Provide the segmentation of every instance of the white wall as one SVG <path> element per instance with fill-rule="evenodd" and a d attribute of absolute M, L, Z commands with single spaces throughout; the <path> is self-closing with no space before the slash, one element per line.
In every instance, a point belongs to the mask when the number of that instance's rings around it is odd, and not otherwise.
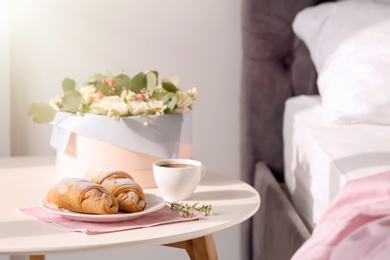
<path fill-rule="evenodd" d="M 9 0 L 0 0 L 0 80 L 0 94 L 0 100 L 0 156 L 9 156 L 11 152 L 10 131 L 10 78 L 10 54 L 9 19 Z"/>
<path fill-rule="evenodd" d="M 178 75 L 181 81 L 179 86 L 183 89 L 197 86 L 198 96 L 193 113 L 193 153 L 195 158 L 204 162 L 210 170 L 233 176 L 239 177 L 239 131 L 240 127 L 239 114 L 239 97 L 241 61 L 241 2 L 236 0 L 193 1 L 171 0 L 162 1 L 156 0 L 110 0 L 85 0 L 81 1 L 69 0 L 12 0 L 10 4 L 10 64 L 12 135 L 12 155 L 43 155 L 54 154 L 54 150 L 49 146 L 50 125 L 36 125 L 27 116 L 28 106 L 37 99 L 47 101 L 56 94 L 61 92 L 61 81 L 66 77 L 72 77 L 80 84 L 90 75 L 96 72 L 108 72 L 119 73 L 122 68 L 131 76 L 140 71 L 157 69 L 162 77 Z M 220 259 L 239 259 L 240 249 L 239 227 L 215 234 Z M 156 257 L 162 249 L 164 256 L 176 259 L 184 255 L 182 251 L 157 247 Z M 151 259 L 151 250 L 146 250 L 148 256 L 142 257 L 141 250 L 134 250 L 138 255 L 132 259 Z M 48 259 L 66 259 L 68 256 L 52 256 Z M 118 258 L 130 252 L 116 252 Z M 84 255 L 80 254 L 75 257 L 81 259 Z"/>

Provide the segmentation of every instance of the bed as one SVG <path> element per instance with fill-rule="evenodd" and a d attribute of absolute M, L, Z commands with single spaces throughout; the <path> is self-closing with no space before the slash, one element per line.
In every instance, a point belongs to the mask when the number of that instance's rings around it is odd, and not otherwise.
<path fill-rule="evenodd" d="M 365 204 L 380 206 L 382 215 L 372 218 L 377 221 L 388 214 L 388 206 L 374 204 L 379 200 L 387 199 L 387 175 L 386 171 L 390 171 L 390 88 L 386 85 L 390 80 L 390 55 L 388 50 L 390 45 L 390 3 L 385 0 L 346 0 L 342 1 L 286 0 L 243 0 L 242 12 L 243 18 L 242 34 L 243 38 L 242 98 L 242 125 L 241 178 L 259 190 L 262 200 L 260 211 L 243 226 L 242 239 L 243 259 L 303 259 L 314 252 L 318 254 L 318 259 L 328 259 L 330 251 L 320 247 L 322 231 L 330 226 L 325 217 L 331 219 L 343 204 L 344 214 L 351 204 L 362 211 L 361 202 L 371 200 Z M 351 200 L 351 194 L 361 196 L 359 202 Z M 322 250 L 309 251 L 314 245 Z M 376 183 L 370 188 L 366 183 Z M 374 203 L 373 190 L 377 192 Z"/>

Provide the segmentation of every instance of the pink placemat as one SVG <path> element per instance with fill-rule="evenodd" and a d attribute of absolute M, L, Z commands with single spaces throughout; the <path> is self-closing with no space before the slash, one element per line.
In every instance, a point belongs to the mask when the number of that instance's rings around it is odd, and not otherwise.
<path fill-rule="evenodd" d="M 98 234 L 121 231 L 142 228 L 150 227 L 167 224 L 198 220 L 202 217 L 198 215 L 194 215 L 190 218 L 185 218 L 181 216 L 175 211 L 166 206 L 165 207 L 157 211 L 141 216 L 141 217 L 129 220 L 117 222 L 101 223 L 87 222 L 69 219 L 48 211 L 40 207 L 26 208 L 19 208 L 18 210 L 41 221 L 48 222 L 68 230 L 70 231 L 81 232 L 89 235 Z"/>

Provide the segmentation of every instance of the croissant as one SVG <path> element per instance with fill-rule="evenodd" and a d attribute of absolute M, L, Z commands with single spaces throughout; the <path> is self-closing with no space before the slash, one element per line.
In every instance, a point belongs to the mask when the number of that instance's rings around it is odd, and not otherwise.
<path fill-rule="evenodd" d="M 56 184 L 53 187 L 48 193 L 47 198 L 48 201 L 55 204 L 60 208 L 76 212 L 94 214 L 114 214 L 118 212 L 118 203 L 111 193 L 103 187 L 85 179 L 77 178 L 63 178 Z"/>
<path fill-rule="evenodd" d="M 131 175 L 125 172 L 115 169 L 109 168 L 96 171 L 88 172 L 85 177 L 87 179 L 93 182 L 101 185 L 111 192 L 116 199 L 119 206 L 119 210 L 130 212 L 139 212 L 145 209 L 147 204 L 145 199 L 145 195 L 140 185 L 133 179 Z"/>

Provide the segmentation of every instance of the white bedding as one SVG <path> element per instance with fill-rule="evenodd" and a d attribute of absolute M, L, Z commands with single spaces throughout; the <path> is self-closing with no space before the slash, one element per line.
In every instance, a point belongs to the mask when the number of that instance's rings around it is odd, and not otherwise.
<path fill-rule="evenodd" d="M 284 149 L 285 180 L 294 205 L 299 213 L 310 227 L 314 227 L 326 208 L 346 181 L 386 171 L 390 170 L 390 126 L 362 124 L 350 125 L 329 126 L 324 123 L 321 108 L 321 99 L 317 96 L 298 96 L 290 99 L 286 102 L 283 127 Z"/>

